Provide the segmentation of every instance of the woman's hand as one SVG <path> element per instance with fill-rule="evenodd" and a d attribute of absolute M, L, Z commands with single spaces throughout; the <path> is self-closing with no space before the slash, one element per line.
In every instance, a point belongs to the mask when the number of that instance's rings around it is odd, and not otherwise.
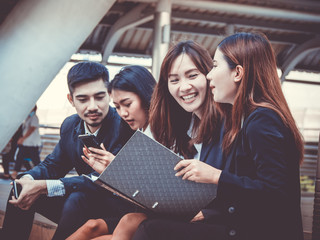
<path fill-rule="evenodd" d="M 204 216 L 201 210 L 191 221 L 192 222 L 194 222 L 204 220 Z"/>
<path fill-rule="evenodd" d="M 101 174 L 114 158 L 115 156 L 111 153 L 106 150 L 102 142 L 100 146 L 101 146 L 103 150 L 91 147 L 89 149 L 85 147 L 83 149 L 84 155 L 81 156 L 83 160 L 97 172 L 100 174 Z"/>
<path fill-rule="evenodd" d="M 209 183 L 218 184 L 219 179 L 222 171 L 211 166 L 205 163 L 195 159 L 187 160 L 182 160 L 175 166 L 174 170 L 177 171 L 176 176 L 182 176 L 182 179 L 186 179 L 192 181 L 203 183 Z"/>

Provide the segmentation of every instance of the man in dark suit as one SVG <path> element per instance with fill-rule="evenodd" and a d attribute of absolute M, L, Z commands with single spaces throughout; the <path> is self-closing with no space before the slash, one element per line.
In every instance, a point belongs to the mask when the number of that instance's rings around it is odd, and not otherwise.
<path fill-rule="evenodd" d="M 68 74 L 69 100 L 78 113 L 65 119 L 61 126 L 60 133 L 60 140 L 51 154 L 47 156 L 45 160 L 31 170 L 24 173 L 18 177 L 17 183 L 22 185 L 22 190 L 18 199 L 13 198 L 11 193 L 8 200 L 2 233 L 7 237 L 4 239 L 28 239 L 33 223 L 34 213 L 38 212 L 58 224 L 58 226 L 53 239 L 65 239 L 90 218 L 96 218 L 104 216 L 116 217 L 132 210 L 133 206 L 115 195 L 98 186 L 89 179 L 80 175 L 84 174 L 92 176 L 98 174 L 81 159 L 83 144 L 78 140 L 78 135 L 87 133 L 96 135 L 98 141 L 103 144 L 107 151 L 116 154 L 133 133 L 129 126 L 122 121 L 115 109 L 109 106 L 109 97 L 107 89 L 109 77 L 107 68 L 99 63 L 89 62 L 82 62 L 72 67 Z M 70 177 L 65 177 L 68 172 L 74 168 L 80 176 Z"/>

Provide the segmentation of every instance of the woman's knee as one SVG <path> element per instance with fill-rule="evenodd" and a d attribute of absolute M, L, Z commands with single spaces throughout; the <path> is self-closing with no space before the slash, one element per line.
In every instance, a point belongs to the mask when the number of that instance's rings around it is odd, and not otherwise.
<path fill-rule="evenodd" d="M 141 213 L 129 213 L 125 215 L 121 218 L 120 223 L 125 225 L 140 224 L 143 220 L 147 218 L 145 214 Z"/>
<path fill-rule="evenodd" d="M 98 231 L 103 228 L 104 228 L 105 224 L 104 224 L 105 222 L 101 219 L 91 219 L 89 220 L 85 223 L 83 227 L 84 227 L 84 231 L 89 232 L 94 232 Z"/>

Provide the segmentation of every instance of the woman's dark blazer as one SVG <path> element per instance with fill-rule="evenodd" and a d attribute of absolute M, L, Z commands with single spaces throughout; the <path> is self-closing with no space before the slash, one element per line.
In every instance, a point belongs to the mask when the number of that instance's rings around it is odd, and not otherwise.
<path fill-rule="evenodd" d="M 286 127 L 278 114 L 274 111 L 267 108 L 259 107 L 248 116 L 244 121 L 243 126 L 226 160 L 219 180 L 217 196 L 212 207 L 221 214 L 212 218 L 212 222 L 218 222 L 227 225 L 227 232 L 232 239 L 259 240 L 302 240 L 303 236 L 300 205 L 299 155 L 291 131 Z"/>

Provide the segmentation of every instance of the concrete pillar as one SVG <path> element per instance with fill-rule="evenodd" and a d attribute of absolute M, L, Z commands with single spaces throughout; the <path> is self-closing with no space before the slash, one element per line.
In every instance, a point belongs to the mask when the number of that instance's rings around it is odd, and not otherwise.
<path fill-rule="evenodd" d="M 0 70 L 1 74 L 0 81 L 0 111 L 1 115 L 0 126 L 0 152 L 17 128 L 25 118 L 43 92 L 55 76 L 86 39 L 116 0 L 97 0 L 93 1 L 83 0 L 20 0 L 5 20 L 0 27 Z"/>
<path fill-rule="evenodd" d="M 167 52 L 169 47 L 170 37 L 170 32 L 171 26 L 170 22 L 171 18 L 171 4 L 172 6 L 171 0 L 159 0 L 157 4 L 155 15 L 155 20 L 154 33 L 153 42 L 152 65 L 152 72 L 156 80 L 158 81 L 162 61 Z"/>

